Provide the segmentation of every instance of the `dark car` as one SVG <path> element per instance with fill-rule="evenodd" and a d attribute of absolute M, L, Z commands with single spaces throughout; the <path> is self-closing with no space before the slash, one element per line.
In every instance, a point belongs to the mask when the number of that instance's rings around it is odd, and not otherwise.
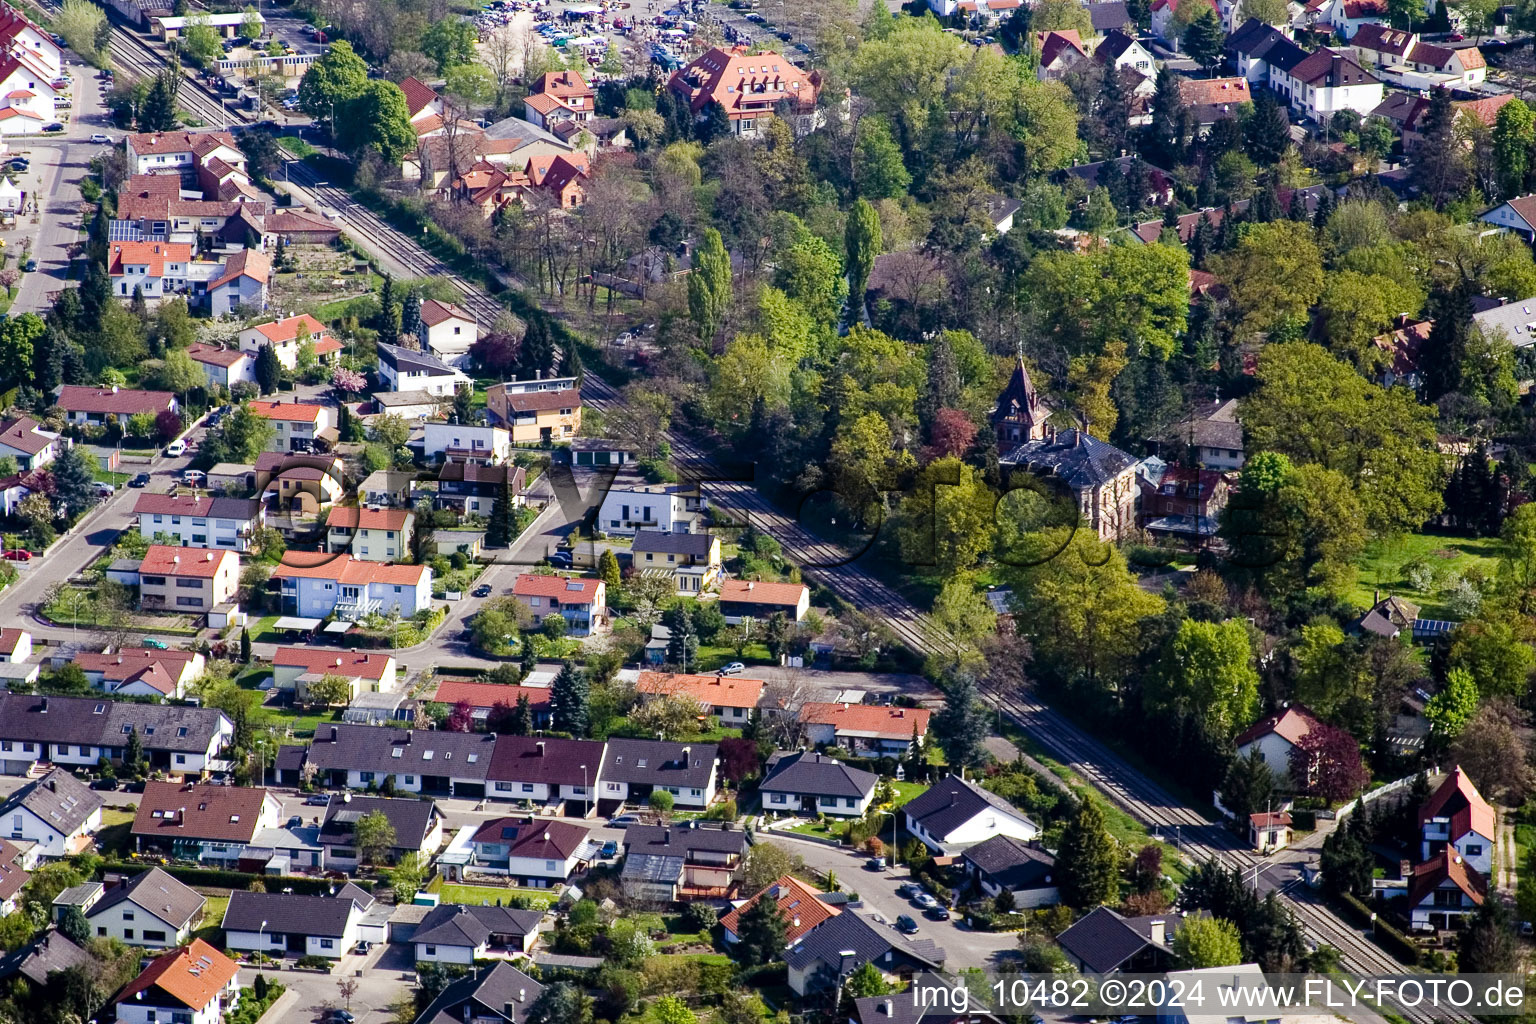
<path fill-rule="evenodd" d="M 916 921 L 911 917 L 907 915 L 901 915 L 896 918 L 895 926 L 897 930 L 905 934 L 914 934 L 919 930 Z"/>
<path fill-rule="evenodd" d="M 65 124 L 58 122 L 54 122 L 44 126 L 41 130 L 45 133 L 56 133 L 65 131 Z"/>
<path fill-rule="evenodd" d="M 122 788 L 125 793 L 143 793 L 145 788 L 145 783 L 141 780 L 136 780 L 125 783 Z"/>
<path fill-rule="evenodd" d="M 306 799 L 305 804 L 308 806 L 326 806 L 329 802 L 329 797 L 324 794 L 313 794 Z"/>
<path fill-rule="evenodd" d="M 941 905 L 937 905 L 925 909 L 923 913 L 926 918 L 933 920 L 948 920 L 950 917 L 950 911 L 945 907 Z"/>
<path fill-rule="evenodd" d="M 28 258 L 23 265 L 23 272 L 34 272 L 37 268 L 37 261 L 33 258 Z"/>
<path fill-rule="evenodd" d="M 792 38 L 792 34 L 787 31 L 781 31 L 776 34 L 779 39 L 783 41 L 790 41 Z"/>
<path fill-rule="evenodd" d="M 113 791 L 118 789 L 119 784 L 117 778 L 99 778 L 91 782 L 90 788 L 94 790 Z"/>
<path fill-rule="evenodd" d="M 896 891 L 897 895 L 908 900 L 922 891 L 920 886 L 914 883 L 905 883 L 898 887 Z"/>
<path fill-rule="evenodd" d="M 562 568 L 570 568 L 572 565 L 572 558 L 569 552 L 563 551 L 557 551 L 549 554 L 546 560 L 551 566 Z"/>
<path fill-rule="evenodd" d="M 479 598 L 487 597 L 492 593 L 492 589 L 490 585 L 486 584 L 482 584 L 472 591 L 472 596 Z"/>
<path fill-rule="evenodd" d="M 349 1011 L 342 1009 L 331 1009 L 326 1012 L 325 1020 L 331 1024 L 354 1024 L 355 1018 Z"/>
<path fill-rule="evenodd" d="M 149 484 L 151 479 L 149 474 L 141 472 L 130 479 L 128 486 L 135 488 L 142 488 Z"/>
<path fill-rule="evenodd" d="M 603 845 L 600 852 L 601 858 L 610 858 L 616 856 L 618 848 L 617 842 L 613 840 L 608 840 Z"/>
<path fill-rule="evenodd" d="M 293 828 L 302 827 L 303 819 L 301 815 L 293 815 L 288 818 L 285 827 L 288 828 Z"/>

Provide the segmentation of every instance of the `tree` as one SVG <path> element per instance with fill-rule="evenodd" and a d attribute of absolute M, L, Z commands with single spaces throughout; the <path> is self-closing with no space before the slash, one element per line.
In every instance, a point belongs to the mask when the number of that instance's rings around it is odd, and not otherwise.
<path fill-rule="evenodd" d="M 904 163 L 901 150 L 892 137 L 889 123 L 881 116 L 870 116 L 861 119 L 858 125 L 852 163 L 855 188 L 860 197 L 869 200 L 894 199 L 906 194 L 911 182 L 911 176 Z"/>
<path fill-rule="evenodd" d="M 365 814 L 358 818 L 353 831 L 353 845 L 356 849 L 359 861 L 366 864 L 373 865 L 384 859 L 397 844 L 396 832 L 388 817 L 382 811 L 376 810 Z"/>
<path fill-rule="evenodd" d="M 330 380 L 333 387 L 346 394 L 358 394 L 364 391 L 367 386 L 366 378 L 359 372 L 342 367 L 337 367 L 332 373 Z"/>
<path fill-rule="evenodd" d="M 526 1024 L 593 1024 L 592 1000 L 574 983 L 561 981 L 546 985 L 527 1013 Z"/>
<path fill-rule="evenodd" d="M 485 543 L 488 547 L 508 547 L 517 534 L 513 497 L 510 483 L 505 483 L 496 493 L 487 524 Z"/>
<path fill-rule="evenodd" d="M 917 474 L 910 491 L 898 507 L 895 526 L 902 555 L 908 565 L 932 567 L 947 578 L 972 569 L 993 544 L 993 527 L 997 514 L 997 497 L 987 485 L 982 473 L 954 457 L 935 460 Z"/>
<path fill-rule="evenodd" d="M 171 131 L 179 126 L 177 102 L 181 78 L 179 65 L 162 70 L 154 76 L 139 111 L 138 126 L 140 131 Z"/>
<path fill-rule="evenodd" d="M 1242 122 L 1243 144 L 1244 152 L 1258 164 L 1267 167 L 1276 165 L 1290 149 L 1291 143 L 1289 118 L 1286 107 L 1279 102 L 1272 90 L 1261 89 L 1256 92 L 1252 109 Z"/>
<path fill-rule="evenodd" d="M 421 301 L 418 293 L 412 292 L 406 296 L 401 305 L 401 335 L 413 335 L 419 339 L 423 338 L 423 326 L 421 318 Z"/>
<path fill-rule="evenodd" d="M 124 770 L 131 776 L 137 778 L 143 774 L 145 765 L 143 744 L 136 727 L 131 727 L 125 745 L 123 759 Z"/>
<path fill-rule="evenodd" d="M 1275 774 L 1264 759 L 1262 753 L 1255 749 L 1246 757 L 1233 757 L 1229 762 L 1220 791 L 1222 805 L 1233 814 L 1235 822 L 1245 822 L 1250 814 L 1269 809 L 1275 792 Z"/>
<path fill-rule="evenodd" d="M 1520 698 L 1525 696 L 1532 673 L 1536 668 L 1536 652 L 1531 645 L 1532 636 L 1529 621 L 1491 609 L 1485 615 L 1461 623 L 1452 633 L 1448 664 L 1451 668 L 1465 670 L 1475 682 L 1483 697 L 1504 696 Z"/>
<path fill-rule="evenodd" d="M 989 732 L 989 716 L 980 702 L 975 680 L 967 673 L 958 673 L 950 679 L 946 688 L 945 706 L 932 718 L 932 731 L 952 769 L 960 771 L 981 764 L 987 756 L 985 740 Z"/>
<path fill-rule="evenodd" d="M 102 60 L 102 48 L 99 43 L 103 26 L 109 27 L 104 9 L 86 0 L 65 0 L 54 17 L 53 28 L 65 41 L 70 48 L 90 62 L 95 63 Z"/>
<path fill-rule="evenodd" d="M 263 343 L 258 349 L 254 370 L 257 384 L 262 395 L 274 393 L 279 385 L 282 367 L 274 348 L 270 343 Z"/>
<path fill-rule="evenodd" d="M 703 240 L 693 255 L 693 269 L 687 278 L 688 309 L 699 339 L 705 345 L 711 344 L 722 325 L 732 294 L 732 273 L 729 255 L 718 230 L 709 227 L 704 233 Z"/>
<path fill-rule="evenodd" d="M 1523 801 L 1533 786 L 1533 776 L 1529 761 L 1529 752 L 1520 732 L 1526 727 L 1526 714 L 1506 698 L 1496 698 L 1485 703 L 1463 730 L 1451 747 L 1451 763 L 1459 764 L 1487 799 L 1515 806 Z"/>
<path fill-rule="evenodd" d="M 352 686 L 348 679 L 337 674 L 327 673 L 319 680 L 309 684 L 307 690 L 309 703 L 321 706 L 344 706 L 352 700 Z"/>
<path fill-rule="evenodd" d="M 664 820 L 671 812 L 675 804 L 675 799 L 671 793 L 663 789 L 656 789 L 647 797 L 647 805 Z"/>
<path fill-rule="evenodd" d="M 1206 9 L 1190 23 L 1181 40 L 1183 47 L 1197 64 L 1208 72 L 1222 62 L 1225 36 L 1214 10 Z"/>
<path fill-rule="evenodd" d="M 1205 735 L 1224 742 L 1252 721 L 1258 705 L 1259 677 L 1254 665 L 1251 646 L 1245 626 L 1234 619 L 1218 624 L 1185 619 L 1165 646 L 1158 668 L 1149 678 L 1144 699 L 1150 708 L 1198 722 Z"/>
<path fill-rule="evenodd" d="M 1518 196 L 1525 191 L 1525 183 L 1530 161 L 1530 150 L 1536 143 L 1536 117 L 1526 103 L 1517 97 L 1512 99 L 1499 109 L 1492 132 L 1495 166 L 1501 192 L 1506 197 Z"/>
<path fill-rule="evenodd" d="M 464 18 L 449 15 L 434 21 L 421 36 L 420 50 L 435 63 L 437 73 L 442 76 L 451 66 L 466 65 L 475 59 L 475 47 L 477 35 L 473 24 Z"/>
<path fill-rule="evenodd" d="M 699 639 L 692 617 L 685 609 L 680 609 L 680 613 L 671 617 L 671 634 L 667 648 L 667 659 L 670 663 L 682 666 L 685 673 L 690 666 L 697 668 Z"/>
<path fill-rule="evenodd" d="M 1346 730 L 1320 722 L 1295 744 L 1290 753 L 1290 776 L 1296 791 L 1321 797 L 1330 802 L 1341 802 L 1357 795 L 1369 780 L 1369 774 L 1362 761 L 1358 741 Z"/>
<path fill-rule="evenodd" d="M 755 896 L 782 877 L 793 873 L 799 865 L 800 859 L 771 841 L 761 841 L 754 844 L 747 855 L 743 878 L 743 893 Z"/>
<path fill-rule="evenodd" d="M 1183 969 L 1197 969 L 1235 965 L 1243 962 L 1242 943 L 1237 927 L 1232 922 L 1214 917 L 1191 916 L 1184 917 L 1172 938 L 1171 945 L 1179 967 Z"/>
<path fill-rule="evenodd" d="M 1103 810 L 1092 796 L 1085 796 L 1064 829 L 1057 858 L 1057 878 L 1062 901 L 1074 909 L 1087 910 L 1102 904 L 1118 902 L 1119 874 L 1114 839 L 1106 830 Z"/>
<path fill-rule="evenodd" d="M 1322 256 L 1317 247 L 1310 227 L 1289 220 L 1265 224 L 1241 225 L 1236 246 L 1210 260 L 1210 268 L 1228 287 L 1238 332 L 1243 335 L 1269 329 L 1287 317 L 1303 316 L 1321 293 L 1324 281 Z"/>
<path fill-rule="evenodd" d="M 697 699 L 686 694 L 652 695 L 630 712 L 629 721 L 635 727 L 660 740 L 673 741 L 698 730 L 700 718 L 704 713 Z"/>
<path fill-rule="evenodd" d="M 78 945 L 84 947 L 94 933 L 79 906 L 70 905 L 64 908 L 59 917 L 58 928 L 63 935 Z"/>
<path fill-rule="evenodd" d="M 850 973 L 844 985 L 846 996 L 851 999 L 870 998 L 890 994 L 894 989 L 874 963 L 867 961 Z"/>
<path fill-rule="evenodd" d="M 99 500 L 96 489 L 97 459 L 83 446 L 75 445 L 64 449 L 50 466 L 55 486 L 55 501 L 65 516 L 72 520 L 77 519 L 96 505 Z"/>
<path fill-rule="evenodd" d="M 734 948 L 738 960 L 746 967 L 758 966 L 776 961 L 782 957 L 786 939 L 787 924 L 778 907 L 778 901 L 765 895 L 740 915 L 737 931 L 738 940 Z"/>
<path fill-rule="evenodd" d="M 1453 106 L 1450 91 L 1444 88 L 1437 88 L 1431 91 L 1430 104 L 1420 120 L 1420 142 L 1415 148 L 1415 158 L 1411 169 L 1414 181 L 1439 210 L 1449 201 L 1460 194 L 1467 180 L 1466 154 L 1455 128 L 1457 112 Z"/>
<path fill-rule="evenodd" d="M 222 54 L 219 35 L 212 26 L 210 18 L 205 13 L 191 16 L 185 27 L 181 39 L 181 46 L 183 51 L 191 54 L 197 62 L 204 65 Z"/>
<path fill-rule="evenodd" d="M 399 86 L 387 81 L 369 80 L 358 95 L 347 102 L 337 130 L 337 141 L 341 148 L 356 156 L 372 149 L 386 165 L 398 164 L 400 159 L 414 148 L 417 139 L 411 124 L 407 102 Z"/>
<path fill-rule="evenodd" d="M 883 245 L 881 227 L 878 213 L 866 199 L 861 198 L 855 201 L 849 212 L 845 229 L 845 258 L 849 279 L 849 302 L 854 311 L 853 319 L 857 319 L 857 311 L 862 308 L 867 282 L 875 259 Z"/>
<path fill-rule="evenodd" d="M 331 43 L 323 56 L 307 69 L 298 88 L 299 107 L 316 120 L 322 120 L 329 124 L 334 114 L 344 114 L 347 104 L 362 93 L 368 82 L 368 66 L 353 50 L 351 44 L 345 40 L 338 40 Z"/>
<path fill-rule="evenodd" d="M 1501 898 L 1486 898 L 1478 908 L 1462 936 L 1458 948 L 1458 971 L 1463 974 L 1501 974 L 1515 971 L 1520 967 L 1521 955 L 1520 944 L 1508 908 Z"/>
<path fill-rule="evenodd" d="M 611 548 L 605 548 L 598 559 L 598 574 L 603 580 L 610 591 L 619 586 L 621 582 L 621 568 L 617 556 Z"/>
<path fill-rule="evenodd" d="M 578 670 L 572 662 L 565 661 L 551 687 L 549 703 L 553 728 L 579 738 L 585 736 L 588 730 L 589 716 L 589 689 L 585 674 Z"/>
<path fill-rule="evenodd" d="M 1188 254 L 1181 246 L 1097 246 L 1085 252 L 1044 252 L 1036 256 L 1020 279 L 1016 297 L 1071 356 L 1102 356 L 1110 342 L 1123 342 L 1129 354 L 1149 353 L 1164 359 L 1176 352 L 1189 321 Z"/>
<path fill-rule="evenodd" d="M 1444 689 L 1430 698 L 1425 707 L 1425 717 L 1430 722 L 1432 732 L 1437 736 L 1452 740 L 1460 733 L 1476 712 L 1479 696 L 1477 684 L 1471 673 L 1462 667 L 1448 671 Z"/>

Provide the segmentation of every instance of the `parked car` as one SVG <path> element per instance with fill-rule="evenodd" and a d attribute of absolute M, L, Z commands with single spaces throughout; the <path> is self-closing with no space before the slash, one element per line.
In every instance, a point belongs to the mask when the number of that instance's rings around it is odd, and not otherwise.
<path fill-rule="evenodd" d="M 887 865 L 886 860 L 883 856 L 875 856 L 867 859 L 866 864 L 866 868 L 870 870 L 879 871 L 885 870 Z"/>
<path fill-rule="evenodd" d="M 4 552 L 4 558 L 8 560 L 17 561 L 27 561 L 31 560 L 32 556 L 31 552 L 25 549 L 13 549 Z"/>
<path fill-rule="evenodd" d="M 313 794 L 305 800 L 305 806 L 327 806 L 329 802 L 329 797 L 325 794 Z"/>
<path fill-rule="evenodd" d="M 492 592 L 491 586 L 487 584 L 483 584 L 472 590 L 472 595 L 477 598 L 483 598 L 489 596 Z"/>
<path fill-rule="evenodd" d="M 192 469 L 188 469 L 182 472 L 182 479 L 189 484 L 201 484 L 206 480 L 206 475 L 203 471 Z"/>
<path fill-rule="evenodd" d="M 135 488 L 142 488 L 146 486 L 150 483 L 151 478 L 149 474 L 141 472 L 130 479 L 128 486 Z"/>
<path fill-rule="evenodd" d="M 169 457 L 178 457 L 185 454 L 187 446 L 185 441 L 179 438 L 169 443 L 165 449 L 165 455 Z"/>
<path fill-rule="evenodd" d="M 930 894 L 924 892 L 920 892 L 912 898 L 911 902 L 924 910 L 939 906 L 937 899 Z"/>
<path fill-rule="evenodd" d="M 905 883 L 898 887 L 896 891 L 897 895 L 903 898 L 910 899 L 922 891 L 920 886 L 914 883 Z"/>
<path fill-rule="evenodd" d="M 100 497 L 109 497 L 115 494 L 115 487 L 107 483 L 98 481 L 95 485 L 95 492 Z"/>
<path fill-rule="evenodd" d="M 112 141 L 110 137 L 102 133 L 93 133 L 90 137 L 89 141 L 94 144 L 111 145 Z"/>
<path fill-rule="evenodd" d="M 326 1011 L 325 1020 L 331 1024 L 354 1024 L 356 1018 L 351 1013 L 343 1009 L 331 1009 Z"/>
<path fill-rule="evenodd" d="M 738 661 L 734 661 L 722 666 L 719 670 L 719 674 L 725 676 L 740 674 L 745 670 L 745 665 Z"/>
<path fill-rule="evenodd" d="M 907 915 L 901 915 L 896 918 L 895 928 L 904 934 L 914 934 L 919 930 L 916 921 L 911 917 Z"/>
<path fill-rule="evenodd" d="M 90 784 L 90 788 L 94 790 L 109 791 L 113 791 L 117 790 L 119 785 L 118 780 L 115 778 L 100 778 L 93 780 Z"/>
<path fill-rule="evenodd" d="M 46 125 L 41 129 L 45 133 L 58 133 L 65 131 L 65 125 L 60 122 L 54 122 Z"/>
<path fill-rule="evenodd" d="M 288 818 L 285 827 L 288 828 L 294 828 L 301 827 L 303 823 L 303 819 L 301 815 L 293 815 Z"/>
<path fill-rule="evenodd" d="M 31 258 L 29 257 L 23 265 L 24 272 L 34 272 L 37 268 L 37 262 L 35 258 Z"/>
<path fill-rule="evenodd" d="M 617 842 L 613 840 L 608 840 L 603 845 L 600 852 L 600 856 L 605 859 L 616 856 L 618 848 Z"/>
<path fill-rule="evenodd" d="M 167 650 L 169 645 L 162 641 L 152 637 L 145 637 L 142 641 L 143 646 L 161 650 Z"/>
<path fill-rule="evenodd" d="M 950 911 L 945 907 L 938 905 L 924 909 L 924 916 L 929 919 L 936 920 L 948 920 L 950 917 Z"/>
<path fill-rule="evenodd" d="M 557 551 L 550 554 L 546 560 L 553 567 L 570 569 L 572 566 L 572 558 L 569 552 L 563 551 Z"/>
<path fill-rule="evenodd" d="M 639 815 L 631 813 L 625 813 L 614 817 L 607 822 L 610 827 L 619 827 L 644 823 Z"/>

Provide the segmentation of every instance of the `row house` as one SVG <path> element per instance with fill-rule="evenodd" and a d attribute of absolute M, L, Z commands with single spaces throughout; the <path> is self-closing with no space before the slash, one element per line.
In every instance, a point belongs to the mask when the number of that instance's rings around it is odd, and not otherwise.
<path fill-rule="evenodd" d="M 547 380 L 515 381 L 494 385 L 487 390 L 486 411 L 491 423 L 500 425 L 509 431 L 511 443 L 520 445 L 546 443 L 573 437 L 579 432 L 581 424 L 581 399 L 576 378 L 552 378 Z"/>
<path fill-rule="evenodd" d="M 238 335 L 238 347 L 253 360 L 263 345 L 271 345 L 282 367 L 291 370 L 296 368 L 299 351 L 306 343 L 313 347 L 315 357 L 321 362 L 332 363 L 339 359 L 343 346 L 318 319 L 306 313 L 291 316 L 244 329 Z"/>
<path fill-rule="evenodd" d="M 276 582 L 284 613 L 318 619 L 333 615 L 352 622 L 374 613 L 386 615 L 396 612 L 406 618 L 431 607 L 432 573 L 428 566 L 385 564 L 359 560 L 347 554 L 289 551 L 271 577 Z"/>
<path fill-rule="evenodd" d="M 283 452 L 309 452 L 335 445 L 339 435 L 334 420 L 334 411 L 328 406 L 300 402 L 296 400 L 286 403 L 275 400 L 259 400 L 246 403 L 251 412 L 271 422 L 275 429 L 268 446 L 268 451 Z"/>
<path fill-rule="evenodd" d="M 1378 69 L 1395 84 L 1415 88 L 1446 86 L 1468 90 L 1486 79 L 1486 62 L 1477 47 L 1455 48 L 1422 42 L 1417 33 L 1378 24 L 1365 24 L 1349 38 L 1351 47 L 1362 64 Z"/>
<path fill-rule="evenodd" d="M 498 737 L 492 761 L 488 796 L 526 802 L 537 807 L 562 809 L 565 813 L 587 817 L 595 811 L 596 805 L 592 795 L 598 783 L 604 757 L 604 744 L 597 741 L 507 735 Z M 507 693 L 502 699 L 510 698 L 509 706 L 515 706 L 517 697 Z M 516 687 L 519 692 L 530 688 Z"/>
<path fill-rule="evenodd" d="M 40 762 L 94 769 L 101 757 L 120 762 L 130 733 L 137 733 L 150 768 L 174 774 L 196 773 L 226 766 L 219 758 L 232 737 L 233 725 L 222 712 L 207 708 L 108 701 L 86 697 L 64 697 L 0 692 L 0 774 L 25 775 Z"/>
<path fill-rule="evenodd" d="M 374 898 L 356 885 L 345 884 L 334 895 L 233 891 L 221 923 L 227 949 L 260 952 L 267 955 L 313 956 L 336 960 L 353 951 L 359 941 L 385 941 L 387 937 L 387 914 L 378 913 L 389 908 L 376 908 Z"/>
<path fill-rule="evenodd" d="M 425 864 L 438 852 L 443 843 L 445 816 L 434 800 L 358 796 L 348 793 L 331 798 L 322 817 L 318 840 L 325 850 L 327 865 L 344 870 L 354 870 L 360 863 L 355 837 L 356 824 L 367 814 L 381 814 L 388 822 L 395 836 L 393 845 L 383 853 L 383 859 L 389 863 L 397 863 L 408 854 L 417 854 Z"/>
<path fill-rule="evenodd" d="M 326 550 L 333 553 L 346 553 L 361 561 L 394 562 L 410 557 L 415 526 L 414 513 L 405 509 L 347 506 L 333 508 L 327 519 Z"/>
<path fill-rule="evenodd" d="M 331 724 L 321 726 L 305 756 L 308 764 L 315 767 L 324 781 L 335 788 L 364 789 L 382 784 L 389 777 L 398 791 L 483 799 L 498 737 L 492 734 L 463 733 L 405 728 Z"/>
<path fill-rule="evenodd" d="M 139 517 L 139 533 L 145 540 L 157 544 L 189 547 L 226 549 L 238 552 L 248 551 L 254 534 L 265 522 L 265 512 L 261 502 L 254 499 L 217 497 L 206 495 L 176 495 L 144 492 L 137 496 L 133 512 Z"/>
<path fill-rule="evenodd" d="M 191 245 L 186 243 L 139 241 L 111 242 L 109 256 L 108 271 L 114 295 L 127 299 L 137 292 L 147 300 L 155 300 L 187 290 L 192 276 L 191 267 L 194 253 Z"/>
<path fill-rule="evenodd" d="M 239 557 L 233 550 L 185 548 L 155 544 L 150 546 L 138 569 L 140 610 L 162 610 L 194 615 L 204 614 L 233 600 L 238 590 L 240 569 Z"/>

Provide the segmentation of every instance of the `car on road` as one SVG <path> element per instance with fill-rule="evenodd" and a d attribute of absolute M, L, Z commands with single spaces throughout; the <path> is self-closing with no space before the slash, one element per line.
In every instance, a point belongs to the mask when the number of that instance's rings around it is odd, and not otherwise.
<path fill-rule="evenodd" d="M 186 442 L 179 438 L 169 443 L 165 449 L 165 455 L 171 457 L 179 457 L 186 453 Z"/>
<path fill-rule="evenodd" d="M 182 479 L 189 484 L 198 485 L 202 484 L 206 478 L 206 474 L 202 471 L 194 469 L 183 470 Z"/>
<path fill-rule="evenodd" d="M 144 637 L 141 642 L 143 646 L 161 650 L 168 650 L 168 644 L 153 637 Z"/>
<path fill-rule="evenodd" d="M 41 129 L 45 133 L 58 133 L 65 131 L 65 125 L 60 122 L 54 122 L 46 125 Z"/>
<path fill-rule="evenodd" d="M 32 553 L 25 549 L 17 549 L 8 550 L 4 552 L 4 558 L 13 561 L 29 561 L 32 557 Z"/>
<path fill-rule="evenodd" d="M 610 858 L 616 856 L 618 848 L 617 842 L 613 840 L 608 840 L 603 845 L 600 852 L 601 858 Z"/>
<path fill-rule="evenodd" d="M 324 794 L 313 794 L 305 800 L 305 806 L 327 806 L 329 803 L 329 797 Z"/>
<path fill-rule="evenodd" d="M 938 905 L 924 909 L 924 916 L 929 919 L 936 920 L 948 920 L 950 917 L 950 911 L 945 907 Z"/>
<path fill-rule="evenodd" d="M 98 481 L 95 485 L 95 493 L 100 497 L 109 497 L 115 494 L 116 489 L 113 485 L 103 482 Z"/>
<path fill-rule="evenodd" d="M 92 781 L 89 788 L 93 790 L 112 791 L 117 790 L 119 784 L 117 778 L 99 778 Z"/>
<path fill-rule="evenodd" d="M 925 892 L 920 892 L 911 899 L 912 903 L 922 909 L 929 909 L 940 906 L 937 899 L 930 894 Z"/>
<path fill-rule="evenodd" d="M 914 883 L 909 882 L 898 886 L 895 893 L 901 898 L 910 899 L 918 894 L 922 891 L 920 886 Z"/>
<path fill-rule="evenodd" d="M 28 258 L 22 268 L 24 272 L 34 272 L 37 268 L 37 262 L 35 258 Z"/>
<path fill-rule="evenodd" d="M 290 829 L 294 828 L 301 827 L 303 823 L 303 819 L 301 815 L 292 815 L 287 820 L 285 827 Z"/>
<path fill-rule="evenodd" d="M 738 661 L 733 661 L 723 666 L 718 670 L 718 674 L 726 676 L 741 674 L 745 669 L 745 665 Z"/>
<path fill-rule="evenodd" d="M 93 133 L 88 140 L 94 144 L 111 145 L 112 141 L 110 137 L 103 133 Z"/>
<path fill-rule="evenodd" d="M 479 598 L 487 597 L 492 593 L 492 589 L 490 585 L 486 584 L 482 584 L 472 591 L 472 596 Z"/>
<path fill-rule="evenodd" d="M 868 858 L 865 865 L 868 870 L 879 871 L 885 870 L 886 866 L 886 859 L 882 856 L 874 856 Z"/>
<path fill-rule="evenodd" d="M 918 926 L 915 920 L 909 915 L 899 915 L 896 920 L 895 925 L 896 929 L 904 934 L 915 934 L 918 930 Z"/>
<path fill-rule="evenodd" d="M 142 488 L 146 486 L 150 483 L 151 479 L 150 474 L 141 472 L 129 480 L 128 486 L 134 488 Z"/>

